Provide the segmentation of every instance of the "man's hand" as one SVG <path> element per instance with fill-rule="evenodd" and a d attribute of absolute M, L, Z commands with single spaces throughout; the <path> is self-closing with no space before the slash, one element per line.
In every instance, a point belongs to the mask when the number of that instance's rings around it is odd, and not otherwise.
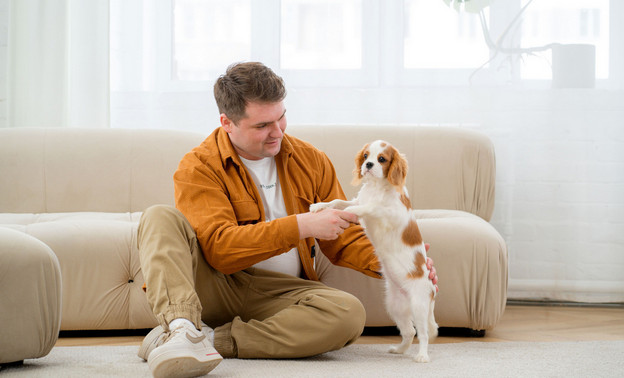
<path fill-rule="evenodd" d="M 437 293 L 439 289 L 437 285 L 438 279 L 435 267 L 432 265 L 434 264 L 432 259 L 428 257 L 427 258 L 426 265 L 430 272 L 429 274 L 429 278 L 435 286 Z M 428 243 L 425 243 L 425 247 L 426 251 L 428 251 L 430 246 Z"/>
<path fill-rule="evenodd" d="M 357 215 L 342 210 L 330 209 L 326 209 L 315 213 L 309 212 L 296 215 L 299 228 L 299 235 L 300 239 L 311 237 L 322 240 L 334 240 L 348 228 L 351 224 L 357 222 Z"/>

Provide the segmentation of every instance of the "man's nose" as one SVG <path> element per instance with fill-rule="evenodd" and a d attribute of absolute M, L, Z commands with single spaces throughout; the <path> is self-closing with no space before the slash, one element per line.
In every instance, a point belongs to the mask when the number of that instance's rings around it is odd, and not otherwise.
<path fill-rule="evenodd" d="M 283 136 L 283 131 L 280 126 L 280 123 L 278 122 L 273 122 L 272 125 L 271 136 L 277 138 Z"/>

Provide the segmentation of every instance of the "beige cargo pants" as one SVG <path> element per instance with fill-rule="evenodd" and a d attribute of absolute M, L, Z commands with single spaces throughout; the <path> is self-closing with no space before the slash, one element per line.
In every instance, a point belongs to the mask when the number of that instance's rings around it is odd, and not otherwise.
<path fill-rule="evenodd" d="M 174 207 L 163 205 L 156 205 L 146 210 L 142 216 L 138 231 L 138 243 L 142 270 L 146 284 L 147 299 L 160 324 L 167 330 L 170 320 L 181 317 L 191 320 L 199 329 L 200 319 L 215 330 L 215 348 L 223 357 L 252 358 L 297 358 L 315 355 L 344 347 L 358 338 L 364 327 L 366 315 L 361 302 L 352 295 L 317 282 L 255 268 L 251 268 L 229 275 L 222 274 L 208 265 L 203 256 L 194 231 L 184 216 Z"/>

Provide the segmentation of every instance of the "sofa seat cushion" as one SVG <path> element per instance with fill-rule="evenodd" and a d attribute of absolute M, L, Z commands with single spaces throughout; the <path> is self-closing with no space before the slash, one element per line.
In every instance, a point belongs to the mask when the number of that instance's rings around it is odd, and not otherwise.
<path fill-rule="evenodd" d="M 143 282 L 136 240 L 136 232 L 141 213 L 105 213 L 78 212 L 70 213 L 17 214 L 13 213 L 0 213 L 0 225 L 20 231 L 32 236 L 49 246 L 59 259 L 62 275 L 63 298 L 61 330 L 120 329 L 132 329 L 151 328 L 157 324 L 148 304 L 142 288 Z"/>

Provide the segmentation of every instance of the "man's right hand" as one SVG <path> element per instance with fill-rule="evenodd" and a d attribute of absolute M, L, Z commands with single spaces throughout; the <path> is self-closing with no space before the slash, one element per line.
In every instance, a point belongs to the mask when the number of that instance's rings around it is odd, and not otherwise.
<path fill-rule="evenodd" d="M 356 215 L 342 210 L 330 209 L 326 209 L 315 213 L 308 212 L 308 213 L 297 214 L 296 218 L 298 223 L 300 239 L 311 237 L 322 240 L 335 240 L 347 228 L 353 223 L 357 223 L 358 220 Z"/>

